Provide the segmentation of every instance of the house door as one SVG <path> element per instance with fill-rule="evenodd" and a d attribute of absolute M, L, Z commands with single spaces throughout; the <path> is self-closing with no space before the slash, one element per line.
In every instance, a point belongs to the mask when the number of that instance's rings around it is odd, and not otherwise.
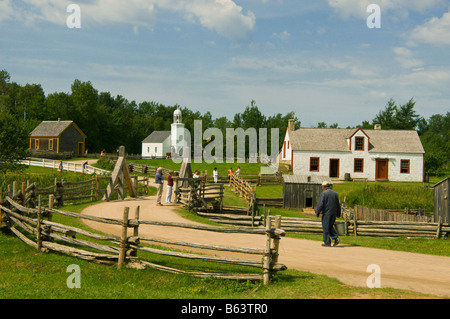
<path fill-rule="evenodd" d="M 339 176 L 339 159 L 330 159 L 330 163 L 329 176 L 331 178 L 338 178 Z"/>
<path fill-rule="evenodd" d="M 84 151 L 84 143 L 80 142 L 78 144 L 78 155 L 83 155 Z"/>
<path fill-rule="evenodd" d="M 388 178 L 388 159 L 377 159 L 376 162 L 376 170 L 375 177 L 376 179 L 387 180 Z"/>

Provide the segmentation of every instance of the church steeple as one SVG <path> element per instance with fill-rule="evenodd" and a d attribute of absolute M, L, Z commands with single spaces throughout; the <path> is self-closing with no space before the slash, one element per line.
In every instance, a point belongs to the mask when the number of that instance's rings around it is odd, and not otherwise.
<path fill-rule="evenodd" d="M 178 124 L 182 123 L 182 115 L 181 110 L 177 108 L 174 112 L 173 117 L 173 122 L 174 124 Z"/>
<path fill-rule="evenodd" d="M 181 110 L 177 108 L 174 112 L 173 115 L 173 122 L 171 125 L 171 145 L 172 153 L 180 155 L 184 154 L 183 153 L 183 149 L 187 144 L 185 140 L 184 133 L 184 125 L 182 122 L 182 114 Z"/>

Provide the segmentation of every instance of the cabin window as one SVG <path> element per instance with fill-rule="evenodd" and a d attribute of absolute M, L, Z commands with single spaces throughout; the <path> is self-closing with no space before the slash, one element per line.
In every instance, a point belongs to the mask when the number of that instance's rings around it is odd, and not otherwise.
<path fill-rule="evenodd" d="M 410 160 L 401 160 L 401 164 L 400 173 L 405 174 L 409 174 L 410 172 Z"/>
<path fill-rule="evenodd" d="M 35 150 L 39 150 L 39 139 L 35 139 Z"/>
<path fill-rule="evenodd" d="M 53 141 L 53 139 L 49 139 L 49 143 L 48 148 L 49 150 L 53 150 L 54 139 Z"/>
<path fill-rule="evenodd" d="M 354 159 L 354 172 L 357 173 L 362 173 L 364 168 L 364 159 Z"/>
<path fill-rule="evenodd" d="M 364 137 L 356 137 L 355 140 L 355 150 L 359 151 L 363 151 L 364 149 Z"/>
<path fill-rule="evenodd" d="M 313 172 L 318 172 L 319 170 L 319 158 L 317 157 L 311 157 L 310 160 L 310 171 Z"/>

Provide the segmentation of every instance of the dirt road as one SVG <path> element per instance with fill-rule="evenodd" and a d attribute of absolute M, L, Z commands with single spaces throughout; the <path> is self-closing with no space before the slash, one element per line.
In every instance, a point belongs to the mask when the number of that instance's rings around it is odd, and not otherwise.
<path fill-rule="evenodd" d="M 338 247 L 322 247 L 320 242 L 316 241 L 290 238 L 281 239 L 279 262 L 284 264 L 290 269 L 295 269 L 325 275 L 336 278 L 346 284 L 359 287 L 367 287 L 366 281 L 372 273 L 367 271 L 368 266 L 374 264 L 379 266 L 381 271 L 381 288 L 387 287 L 410 290 L 439 296 L 450 297 L 450 257 L 444 257 L 345 245 L 345 236 Z M 139 229 L 139 235 L 149 237 L 208 244 L 255 248 L 263 248 L 265 244 L 264 236 L 260 235 L 236 234 L 228 234 L 161 226 L 141 225 Z M 121 219 L 124 207 L 130 207 L 130 218 L 133 218 L 135 208 L 140 205 L 140 219 L 144 220 L 194 223 L 181 218 L 174 210 L 177 204 L 170 204 L 159 207 L 155 205 L 155 196 L 97 204 L 85 209 L 82 213 L 88 215 L 115 218 Z M 119 226 L 101 224 L 94 222 L 86 221 L 86 225 L 104 232 L 119 235 L 121 231 Z M 231 253 L 223 253 L 215 251 L 216 255 L 228 255 Z M 235 254 L 236 259 L 241 257 Z M 165 197 L 163 193 L 163 204 Z M 260 259 L 260 256 L 254 257 Z"/>

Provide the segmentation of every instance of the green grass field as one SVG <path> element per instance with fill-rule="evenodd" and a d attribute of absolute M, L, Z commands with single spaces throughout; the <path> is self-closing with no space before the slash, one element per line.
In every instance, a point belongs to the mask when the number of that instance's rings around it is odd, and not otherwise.
<path fill-rule="evenodd" d="M 295 299 L 366 298 L 383 299 L 428 298 L 433 297 L 412 292 L 385 288 L 380 289 L 358 288 L 347 286 L 335 279 L 320 275 L 292 270 L 285 271 L 276 276 L 269 286 L 263 286 L 258 282 L 206 278 L 202 279 L 186 275 L 177 275 L 151 269 L 140 270 L 124 268 L 119 271 L 115 265 L 102 265 L 55 253 L 40 253 L 25 244 L 9 232 L 0 233 L 0 299 L 191 299 Z M 80 266 L 80 288 L 68 288 L 67 281 L 71 273 L 66 270 L 73 264 Z M 189 267 L 189 261 L 174 261 L 167 257 L 154 257 L 154 261 L 162 264 Z"/>
<path fill-rule="evenodd" d="M 177 275 L 151 269 L 140 270 L 123 268 L 119 271 L 115 265 L 101 265 L 54 253 L 39 253 L 6 230 L 0 234 L 0 299 L 12 298 L 17 299 L 115 299 L 119 298 L 132 299 L 171 299 L 175 298 L 186 299 L 313 299 L 345 298 L 349 299 L 374 298 L 379 299 L 434 298 L 421 294 L 393 289 L 375 289 L 350 287 L 333 278 L 289 269 L 278 274 L 269 286 L 261 286 L 259 282 L 253 282 L 207 278 L 201 279 L 186 275 Z M 401 238 L 395 239 L 346 236 L 341 240 L 347 244 L 446 256 L 450 256 L 449 241 L 418 238 L 412 239 Z M 145 257 L 156 263 L 182 269 L 198 269 L 202 270 L 215 269 L 218 264 L 202 263 L 171 257 L 147 254 Z M 70 274 L 66 268 L 74 263 L 81 268 L 81 289 L 69 289 L 66 282 Z M 50 169 L 31 168 L 21 176 L 32 181 L 33 177 L 51 181 L 54 176 L 47 171 Z M 355 188 L 364 192 L 364 184 L 343 183 L 335 188 L 343 196 L 349 196 Z M 258 197 L 279 197 L 280 185 L 258 187 Z M 246 206 L 246 200 L 237 196 L 225 187 L 225 205 Z M 57 216 L 53 220 L 77 227 L 88 229 L 80 220 Z M 299 211 L 272 208 L 272 215 L 299 216 Z M 78 212 L 93 202 L 86 202 L 63 207 L 63 210 Z M 187 218 L 202 222 L 205 220 L 181 208 L 178 213 Z M 311 235 L 289 234 L 288 236 L 322 241 L 321 235 Z M 240 267 L 220 265 L 221 271 L 243 272 L 248 271 Z M 82 177 L 66 175 L 66 178 L 80 178 Z"/>
<path fill-rule="evenodd" d="M 228 171 L 231 167 L 235 172 L 238 166 L 239 166 L 241 170 L 241 174 L 256 174 L 260 173 L 261 167 L 266 167 L 266 165 L 259 163 L 248 163 L 250 162 L 242 163 L 211 163 L 209 164 L 205 162 L 197 163 L 192 159 L 191 165 L 192 171 L 198 170 L 202 172 L 208 171 L 208 175 L 212 175 L 214 168 L 217 167 L 218 173 L 221 175 L 228 175 Z M 149 166 L 162 167 L 174 170 L 179 171 L 181 167 L 181 163 L 177 163 L 170 159 L 145 159 L 143 160 L 135 160 L 129 161 L 139 164 L 144 164 Z"/>

